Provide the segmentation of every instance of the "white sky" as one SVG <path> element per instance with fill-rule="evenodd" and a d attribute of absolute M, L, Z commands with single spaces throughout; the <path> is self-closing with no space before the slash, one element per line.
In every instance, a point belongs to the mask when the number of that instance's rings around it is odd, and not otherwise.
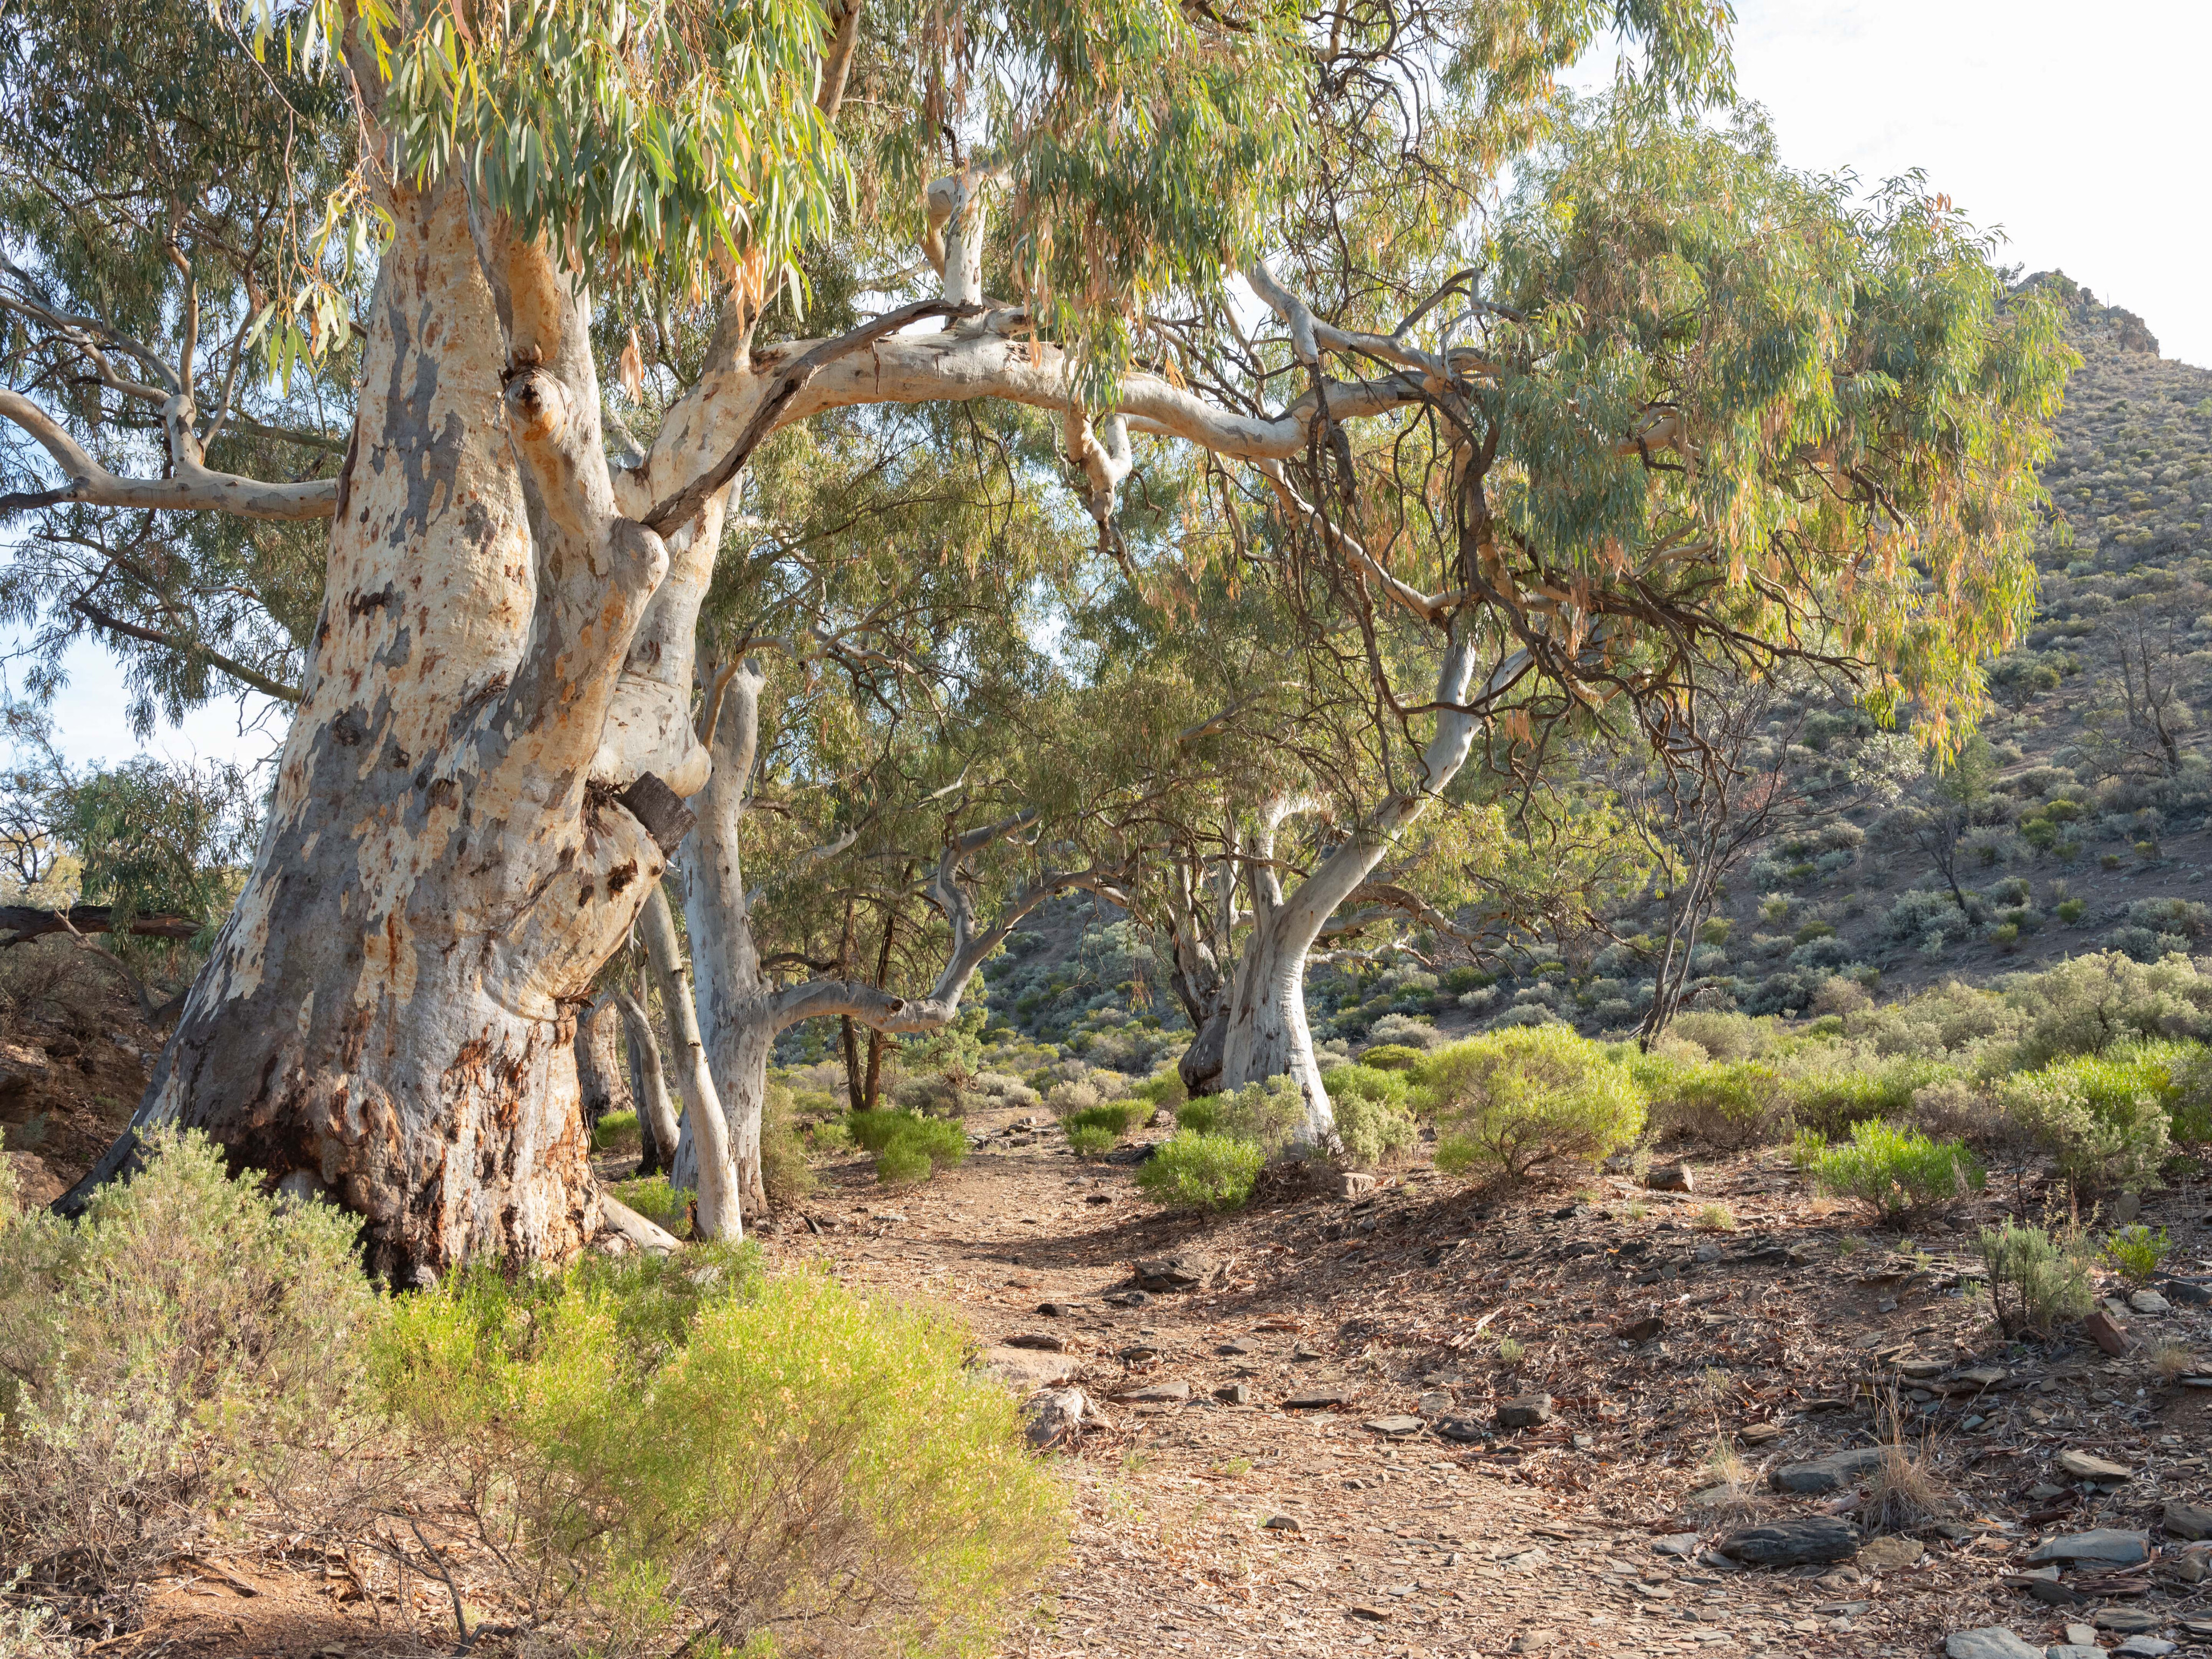
<path fill-rule="evenodd" d="M 2200 169 L 2212 135 L 2212 103 L 2203 78 L 2212 57 L 2212 0 L 1736 0 L 1739 91 L 1767 109 L 1788 163 L 1813 171 L 1853 170 L 1869 185 L 1917 166 L 1981 224 L 2002 226 L 2011 242 L 2002 258 L 2036 270 L 2061 267 L 2105 300 L 2141 314 L 2168 356 L 2212 367 L 2212 227 Z M 72 654 L 70 684 L 52 710 L 64 750 L 76 761 L 120 762 L 136 751 L 112 665 L 88 643 Z M 180 728 L 160 731 L 148 748 L 174 760 L 210 755 L 258 761 L 281 740 L 282 720 L 250 731 L 230 703 L 198 711 Z M 1588 67 L 1600 81 L 1609 76 L 1610 53 Z"/>

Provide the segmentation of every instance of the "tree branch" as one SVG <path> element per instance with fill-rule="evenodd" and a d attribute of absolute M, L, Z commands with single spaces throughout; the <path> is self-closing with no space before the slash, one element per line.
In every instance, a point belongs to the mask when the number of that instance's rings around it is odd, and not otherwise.
<path fill-rule="evenodd" d="M 334 479 L 280 483 L 208 470 L 187 457 L 179 457 L 171 477 L 143 480 L 115 474 L 101 465 L 31 400 L 12 391 L 0 390 L 0 416 L 29 433 L 63 471 L 68 482 L 58 489 L 0 497 L 0 514 L 68 502 L 139 509 L 225 512 L 248 518 L 293 521 L 331 518 L 335 512 L 338 486 Z"/>
<path fill-rule="evenodd" d="M 82 597 L 72 599 L 70 606 L 98 629 L 165 647 L 187 658 L 197 656 L 246 685 L 274 699 L 296 704 L 303 699 L 300 690 L 273 679 L 213 648 L 117 617 Z"/>

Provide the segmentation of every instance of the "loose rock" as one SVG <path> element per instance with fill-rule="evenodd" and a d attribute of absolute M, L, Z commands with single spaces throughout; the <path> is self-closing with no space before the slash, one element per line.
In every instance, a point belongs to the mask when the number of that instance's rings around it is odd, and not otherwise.
<path fill-rule="evenodd" d="M 1183 1382 L 1148 1385 L 1120 1393 L 1114 1396 L 1120 1402 L 1132 1404 L 1166 1404 L 1187 1401 L 1191 1396 L 1190 1386 Z"/>
<path fill-rule="evenodd" d="M 1847 1449 L 1804 1462 L 1778 1466 L 1769 1473 L 1769 1485 L 1777 1492 L 1806 1494 L 1838 1491 L 1881 1466 L 1885 1454 L 1880 1446 Z"/>
<path fill-rule="evenodd" d="M 2033 1563 L 2083 1561 L 2124 1566 L 2137 1565 L 2150 1559 L 2149 1540 L 2146 1533 L 2109 1528 L 2098 1528 L 2078 1534 L 2063 1535 L 2048 1540 L 2032 1552 L 2027 1559 Z"/>
<path fill-rule="evenodd" d="M 1552 1397 L 1547 1394 L 1536 1394 L 1510 1400 L 1501 1404 L 1497 1410 L 1497 1421 L 1501 1427 L 1508 1429 L 1526 1429 L 1540 1426 L 1552 1419 L 1554 1414 Z"/>
<path fill-rule="evenodd" d="M 2044 1659 L 2044 1649 L 2027 1643 L 2008 1628 L 1994 1626 L 1953 1633 L 1946 1638 L 1945 1659 Z"/>
<path fill-rule="evenodd" d="M 2212 1538 L 2212 1510 L 2177 1499 L 2169 1501 L 2165 1506 L 2162 1520 L 2165 1531 L 2171 1537 L 2189 1540 L 2195 1540 Z"/>
<path fill-rule="evenodd" d="M 2125 1354 L 2131 1345 L 2124 1327 L 2102 1310 L 2091 1314 L 2083 1322 L 2083 1329 L 2104 1353 L 2116 1357 Z"/>
<path fill-rule="evenodd" d="M 1644 1177 L 1644 1186 L 1650 1190 L 1690 1193 L 1694 1190 L 1693 1176 L 1690 1166 L 1686 1164 L 1653 1167 Z"/>
<path fill-rule="evenodd" d="M 1838 1516 L 1814 1516 L 1745 1528 L 1730 1534 L 1718 1547 L 1721 1553 L 1745 1564 L 1779 1566 L 1846 1560 L 1859 1552 L 1861 1539 L 1857 1528 Z"/>
<path fill-rule="evenodd" d="M 1079 1389 L 1042 1390 L 1031 1396 L 1025 1407 L 1024 1436 L 1031 1448 L 1040 1451 L 1074 1443 L 1086 1425 L 1106 1426 L 1106 1420 Z"/>
<path fill-rule="evenodd" d="M 2140 1315 L 2154 1316 L 2171 1312 L 2171 1306 L 2166 1298 L 2153 1290 L 2144 1289 L 2133 1292 L 2128 1298 L 2130 1309 Z"/>
<path fill-rule="evenodd" d="M 1182 1291 L 1196 1288 L 1212 1270 L 1212 1264 L 1202 1257 L 1180 1255 L 1138 1261 L 1133 1273 L 1138 1290 L 1147 1292 Z"/>
<path fill-rule="evenodd" d="M 1283 1403 L 1285 1410 L 1315 1409 L 1348 1403 L 1351 1396 L 1348 1390 L 1339 1388 L 1322 1388 L 1303 1390 L 1286 1398 Z"/>
<path fill-rule="evenodd" d="M 2132 1479 L 2134 1472 L 2128 1468 L 2079 1450 L 2070 1449 L 2061 1453 L 2056 1460 L 2058 1468 L 2075 1479 L 2112 1484 L 2124 1482 Z"/>
<path fill-rule="evenodd" d="M 1917 1540 L 1896 1535 L 1884 1535 L 1869 1540 L 1863 1547 L 1856 1561 L 1862 1569 L 1876 1573 L 1893 1571 L 1917 1564 L 1926 1553 L 1926 1547 Z"/>

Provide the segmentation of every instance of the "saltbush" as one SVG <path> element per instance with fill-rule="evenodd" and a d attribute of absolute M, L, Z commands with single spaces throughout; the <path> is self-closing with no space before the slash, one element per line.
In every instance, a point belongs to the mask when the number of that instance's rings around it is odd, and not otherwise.
<path fill-rule="evenodd" d="M 1094 1124 L 1078 1124 L 1071 1122 L 1066 1131 L 1070 1148 L 1079 1156 L 1087 1158 L 1100 1158 L 1111 1152 L 1117 1143 L 1118 1138 L 1111 1128 Z"/>
<path fill-rule="evenodd" d="M 1380 1043 L 1363 1050 L 1358 1058 L 1359 1066 L 1376 1071 L 1403 1073 L 1410 1070 L 1420 1062 L 1428 1050 L 1401 1043 Z"/>
<path fill-rule="evenodd" d="M 1602 1047 L 1562 1026 L 1496 1030 L 1448 1047 L 1426 1059 L 1415 1079 L 1428 1091 L 1441 1128 L 1437 1164 L 1446 1170 L 1486 1171 L 1522 1181 L 1546 1164 L 1600 1158 L 1633 1141 L 1644 1127 L 1646 1097 L 1634 1077 Z"/>
<path fill-rule="evenodd" d="M 1653 1053 L 1631 1061 L 1632 1071 L 1650 1097 L 1648 1116 L 1650 1127 L 1660 1137 L 1685 1136 L 1718 1147 L 1733 1148 L 1766 1144 L 1782 1133 L 1787 1123 L 1787 1100 L 1782 1082 L 1771 1066 L 1753 1060 L 1682 1064 Z"/>
<path fill-rule="evenodd" d="M 2170 1125 L 2166 1100 L 2172 1086 L 2169 1045 L 2125 1045 L 2099 1054 L 2080 1054 L 2054 1062 L 2040 1071 L 2006 1078 L 1997 1087 L 1997 1097 L 2007 1114 L 2032 1135 L 2055 1162 L 2061 1175 L 2080 1191 L 2095 1193 L 2153 1187 L 2170 1146 Z"/>
<path fill-rule="evenodd" d="M 1866 1203 L 1880 1218 L 1894 1220 L 1954 1205 L 1984 1183 L 1983 1167 L 1961 1144 L 1934 1141 L 1925 1135 L 1876 1119 L 1856 1123 L 1847 1143 L 1826 1147 L 1814 1161 L 1811 1172 L 1815 1183 L 1827 1191 Z"/>
<path fill-rule="evenodd" d="M 1234 1093 L 1191 1098 L 1176 1109 L 1178 1127 L 1204 1134 L 1217 1134 L 1251 1143 L 1261 1150 L 1264 1158 L 1278 1155 L 1291 1147 L 1304 1123 L 1306 1106 L 1297 1084 L 1287 1075 L 1278 1075 L 1261 1083 L 1248 1085 Z"/>
<path fill-rule="evenodd" d="M 441 1287 L 400 1301 L 377 1342 L 374 1378 L 416 1462 L 469 1496 L 486 1561 L 511 1564 L 514 1592 L 538 1619 L 565 1626 L 605 1659 L 674 1652 L 960 1655 L 991 1652 L 1066 1544 L 1069 1505 L 1061 1483 L 1024 1450 L 1010 1394 L 963 1363 L 966 1334 L 945 1318 L 863 1300 L 821 1274 L 763 1277 L 750 1252 L 714 1249 L 674 1260 L 587 1258 L 565 1273 L 510 1277 L 491 1269 L 452 1274 Z"/>
<path fill-rule="evenodd" d="M 1138 1167 L 1136 1180 L 1140 1189 L 1152 1200 L 1172 1206 L 1225 1211 L 1242 1207 L 1248 1201 L 1267 1154 L 1257 1142 L 1226 1133 L 1198 1132 L 1186 1127 L 1153 1148 L 1152 1156 Z"/>
<path fill-rule="evenodd" d="M 2202 975 L 2185 957 L 2142 964 L 2116 952 L 2075 957 L 2039 974 L 2020 975 L 2003 983 L 2004 1000 L 2024 1018 L 2025 1028 L 2013 1063 L 2015 1069 L 2033 1069 L 2063 1056 L 2100 1054 L 2113 1045 L 2143 1040 L 2197 1038 L 2212 1036 L 2212 976 Z"/>
<path fill-rule="evenodd" d="M 1103 1132 L 1108 1137 L 1108 1146 L 1124 1136 L 1151 1116 L 1153 1108 L 1150 1100 L 1130 1098 L 1103 1103 L 1083 1110 L 1065 1120 L 1071 1139 L 1077 1129 L 1093 1129 Z"/>
<path fill-rule="evenodd" d="M 101 1188 L 82 1221 L 67 1222 L 39 1210 L 0 1224 L 0 1558 L 38 1588 L 130 1586 L 168 1559 L 234 1486 L 289 1491 L 310 1480 L 313 1441 L 341 1433 L 352 1412 L 361 1336 L 376 1304 L 353 1246 L 358 1219 L 331 1206 L 269 1196 L 254 1176 L 228 1177 L 221 1152 L 199 1135 L 164 1132 L 146 1137 L 147 1165 L 133 1180 Z"/>
<path fill-rule="evenodd" d="M 1364 1063 L 1336 1067 L 1323 1074 L 1324 1085 L 1330 1097 L 1336 1131 L 1347 1160 L 1355 1165 L 1372 1167 L 1412 1147 L 1418 1132 L 1409 1109 L 1410 1074 L 1404 1071 L 1377 1070 Z"/>
<path fill-rule="evenodd" d="M 1980 1231 L 1976 1243 L 1988 1272 L 1993 1312 L 2005 1334 L 2017 1335 L 2032 1331 L 2045 1336 L 2053 1335 L 2061 1323 L 2085 1316 L 2094 1304 L 2089 1273 L 2094 1255 L 2078 1229 L 2054 1235 L 2039 1227 L 2006 1222 L 1998 1229 Z"/>
<path fill-rule="evenodd" d="M 938 1169 L 961 1162 L 968 1152 L 967 1137 L 957 1123 L 896 1109 L 851 1112 L 847 1121 L 855 1142 L 875 1154 L 878 1180 L 889 1185 L 927 1179 Z"/>
<path fill-rule="evenodd" d="M 1935 1061 L 1907 1056 L 1885 1061 L 1809 1072 L 1791 1080 L 1789 1090 L 1790 1108 L 1796 1121 L 1837 1139 L 1849 1133 L 1853 1125 L 1870 1118 L 1901 1118 L 1910 1112 L 1917 1091 L 1951 1074 L 1950 1068 Z"/>

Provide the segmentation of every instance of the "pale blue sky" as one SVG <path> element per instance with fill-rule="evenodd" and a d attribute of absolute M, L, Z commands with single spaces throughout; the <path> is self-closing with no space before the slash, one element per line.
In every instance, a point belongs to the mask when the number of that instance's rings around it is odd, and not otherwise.
<path fill-rule="evenodd" d="M 1869 184 L 1918 166 L 1980 223 L 2002 225 L 2012 240 L 2005 258 L 2033 270 L 2060 266 L 2104 299 L 2142 314 L 2167 356 L 2212 367 L 2212 224 L 2202 171 L 2212 125 L 2203 76 L 2212 61 L 2212 4 L 2206 0 L 1738 0 L 1737 58 L 1741 94 L 1766 106 L 1787 161 L 1811 170 L 1854 169 Z M 64 750 L 77 761 L 120 761 L 136 751 L 111 664 L 88 644 L 70 657 L 71 683 L 53 709 Z M 229 702 L 198 712 L 180 728 L 163 728 L 146 747 L 168 757 L 264 757 L 281 738 L 282 720 L 250 725 L 264 711 L 257 697 L 245 713 Z"/>

